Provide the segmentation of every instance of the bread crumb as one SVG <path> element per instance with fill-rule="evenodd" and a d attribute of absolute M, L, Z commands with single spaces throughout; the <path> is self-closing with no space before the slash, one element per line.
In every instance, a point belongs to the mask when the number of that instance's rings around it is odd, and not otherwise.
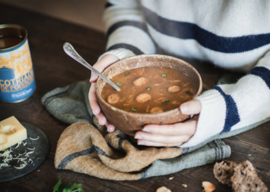
<path fill-rule="evenodd" d="M 175 179 L 174 178 L 174 177 L 170 177 L 169 180 Z"/>
<path fill-rule="evenodd" d="M 187 188 L 187 184 L 182 184 L 183 187 Z"/>
<path fill-rule="evenodd" d="M 207 181 L 203 181 L 202 183 L 202 187 L 203 187 L 205 192 L 213 192 L 216 188 L 212 183 Z"/>
<path fill-rule="evenodd" d="M 158 192 L 170 192 L 172 191 L 164 186 L 163 186 L 159 188 L 155 191 Z"/>

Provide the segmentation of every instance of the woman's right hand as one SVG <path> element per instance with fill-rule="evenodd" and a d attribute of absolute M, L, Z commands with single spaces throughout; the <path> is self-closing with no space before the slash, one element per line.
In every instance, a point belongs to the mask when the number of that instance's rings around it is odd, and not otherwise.
<path fill-rule="evenodd" d="M 115 129 L 114 125 L 110 124 L 107 120 L 103 113 L 102 114 L 101 109 L 99 105 L 98 104 L 96 96 L 96 82 L 98 77 L 96 74 L 92 73 L 91 74 L 90 82 L 92 83 L 90 87 L 88 96 L 91 108 L 95 116 L 98 120 L 100 125 L 106 125 L 107 129 L 109 132 L 113 132 Z M 110 65 L 115 62 L 119 60 L 115 55 L 109 54 L 104 56 L 92 66 L 100 72 L 101 72 Z"/>

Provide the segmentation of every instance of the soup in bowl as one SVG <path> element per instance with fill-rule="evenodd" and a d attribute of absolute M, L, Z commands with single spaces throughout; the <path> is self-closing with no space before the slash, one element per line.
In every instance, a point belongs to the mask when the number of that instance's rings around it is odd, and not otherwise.
<path fill-rule="evenodd" d="M 202 81 L 200 76 L 196 69 L 185 61 L 174 57 L 162 55 L 142 55 L 131 57 L 118 61 L 106 69 L 103 74 L 117 84 L 122 89 L 118 92 L 103 80 L 99 78 L 96 85 L 97 100 L 106 118 L 118 129 L 131 136 L 148 124 L 170 124 L 180 122 L 185 120 L 189 117 L 181 113 L 179 106 L 183 103 L 193 98 L 201 93 L 202 89 Z"/>

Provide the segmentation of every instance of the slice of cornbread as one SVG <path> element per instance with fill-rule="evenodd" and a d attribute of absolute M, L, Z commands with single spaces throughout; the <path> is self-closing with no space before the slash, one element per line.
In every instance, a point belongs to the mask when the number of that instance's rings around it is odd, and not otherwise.
<path fill-rule="evenodd" d="M 27 131 L 14 116 L 12 116 L 0 122 L 0 151 L 4 150 L 16 144 L 21 141 L 25 140 L 27 137 Z"/>

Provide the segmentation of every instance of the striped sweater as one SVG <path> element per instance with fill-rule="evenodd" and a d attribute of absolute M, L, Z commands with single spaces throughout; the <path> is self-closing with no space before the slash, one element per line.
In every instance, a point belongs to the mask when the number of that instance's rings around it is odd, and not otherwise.
<path fill-rule="evenodd" d="M 104 16 L 105 26 L 107 34 L 107 50 L 102 56 L 108 54 L 113 54 L 120 59 L 140 54 L 147 54 L 160 53 L 177 56 L 183 58 L 191 58 L 209 62 L 222 68 L 248 73 L 234 84 L 225 84 L 217 86 L 210 90 L 206 91 L 196 98 L 202 103 L 202 109 L 199 118 L 196 132 L 192 138 L 181 147 L 189 147 L 197 145 L 214 136 L 226 132 L 228 132 L 262 122 L 270 116 L 270 111 L 267 106 L 270 106 L 270 51 L 270 27 L 269 23 L 270 13 L 270 1 L 266 0 L 233 0 L 229 1 L 225 0 L 206 0 L 202 1 L 196 0 L 108 0 Z"/>

